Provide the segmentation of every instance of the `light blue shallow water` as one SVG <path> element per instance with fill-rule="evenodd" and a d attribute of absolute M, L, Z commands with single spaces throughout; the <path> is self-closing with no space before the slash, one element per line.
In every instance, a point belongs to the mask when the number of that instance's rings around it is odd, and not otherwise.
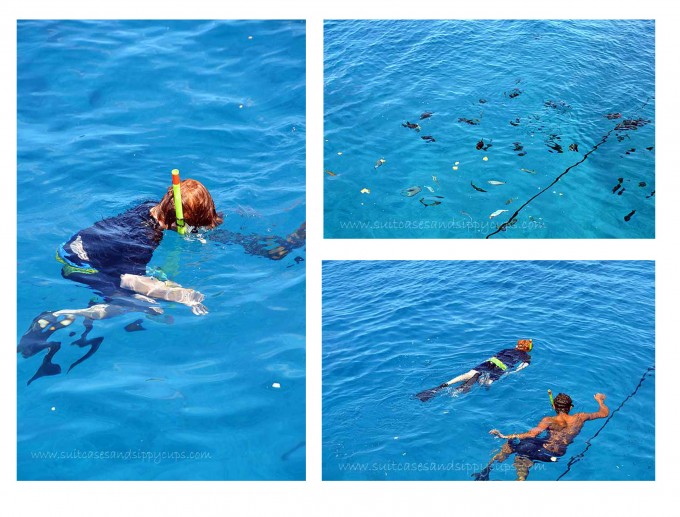
<path fill-rule="evenodd" d="M 536 194 L 545 191 L 518 214 L 516 223 L 494 238 L 654 238 L 655 172 L 654 148 L 655 32 L 654 21 L 553 21 L 543 20 L 477 21 L 351 20 L 325 22 L 325 109 L 325 169 L 336 175 L 325 174 L 325 237 L 340 238 L 483 238 L 507 221 L 518 208 Z M 577 162 L 623 120 L 640 118 L 651 121 L 637 130 L 613 131 L 605 142 L 554 186 L 547 188 L 558 175 Z M 399 191 L 416 185 L 422 189 L 417 196 L 403 197 Z M 564 148 L 562 153 L 551 152 L 547 145 L 551 137 Z M 421 124 L 420 132 L 401 126 L 407 121 Z M 478 126 L 459 122 L 458 118 L 479 119 Z M 493 145 L 485 151 L 475 149 L 480 140 Z M 611 192 L 623 177 L 623 195 Z M 621 113 L 621 119 L 606 119 L 608 113 Z M 419 120 L 421 113 L 435 112 L 430 118 Z M 432 136 L 436 142 L 426 143 L 421 136 Z M 514 150 L 518 141 L 526 155 Z M 578 144 L 578 151 L 568 151 L 572 143 Z M 509 210 L 491 219 L 496 210 Z M 515 88 L 522 93 L 509 97 Z M 375 167 L 381 157 L 386 163 Z M 624 218 L 635 210 L 629 221 Z"/>
<path fill-rule="evenodd" d="M 27 21 L 18 23 L 18 340 L 35 316 L 46 310 L 86 307 L 93 291 L 61 277 L 54 249 L 77 231 L 148 199 L 159 199 L 169 185 L 172 167 L 205 183 L 225 217 L 224 228 L 237 232 L 286 235 L 305 219 L 305 25 L 303 21 L 123 21 Z M 305 479 L 305 273 L 303 248 L 278 262 L 244 254 L 241 248 L 181 239 L 175 232 L 166 234 L 150 265 L 160 267 L 175 281 L 205 293 L 209 315 L 197 318 L 184 305 L 161 304 L 174 323 L 152 320 L 137 313 L 96 322 L 90 337 L 105 337 L 99 352 L 70 371 L 25 385 L 38 368 L 44 354 L 18 360 L 18 479 Z M 63 345 L 55 360 L 63 370 L 86 351 L 72 346 L 64 330 L 52 336 Z M 145 331 L 125 332 L 123 327 L 142 317 Z M 56 454 L 56 459 L 39 458 L 41 454 Z"/>
<path fill-rule="evenodd" d="M 325 262 L 323 268 L 323 478 L 333 480 L 469 480 L 500 448 L 502 441 L 487 434 L 494 427 L 507 434 L 527 431 L 552 412 L 546 390 L 569 393 L 578 413 L 598 410 L 593 394 L 602 392 L 612 413 L 635 389 L 646 370 L 654 365 L 654 264 L 650 262 L 444 262 L 361 262 Z M 653 480 L 655 475 L 655 378 L 651 371 L 636 392 L 603 428 L 581 460 L 574 463 L 562 480 Z M 513 347 L 518 338 L 534 338 L 531 364 L 520 372 L 501 379 L 488 388 L 478 386 L 465 395 L 455 396 L 450 388 L 424 404 L 413 395 L 463 373 L 504 348 Z M 582 452 L 605 420 L 587 422 L 558 463 L 537 463 L 529 475 L 529 480 L 554 480 L 565 471 L 570 458 Z M 515 477 L 511 459 L 491 472 L 491 480 L 509 480 Z"/>

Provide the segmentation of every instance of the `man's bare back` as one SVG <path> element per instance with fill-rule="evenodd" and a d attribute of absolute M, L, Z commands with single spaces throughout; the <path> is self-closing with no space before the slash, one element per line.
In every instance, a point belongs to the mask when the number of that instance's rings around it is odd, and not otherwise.
<path fill-rule="evenodd" d="M 558 457 L 564 455 L 568 446 L 579 433 L 586 421 L 605 417 L 609 415 L 609 410 L 604 403 L 605 395 L 598 392 L 594 397 L 599 405 L 599 411 L 591 413 L 577 413 L 569 416 L 569 412 L 573 406 L 569 395 L 561 394 L 554 400 L 554 405 L 557 415 L 543 418 L 537 426 L 526 433 L 506 435 L 495 429 L 491 430 L 490 434 L 509 440 L 503 446 L 500 452 L 494 456 L 485 469 L 473 475 L 480 480 L 486 480 L 494 462 L 502 462 L 511 454 L 516 453 L 515 465 L 517 472 L 517 480 L 524 480 L 528 476 L 528 472 L 534 461 L 556 461 Z M 549 436 L 545 439 L 535 438 L 546 430 Z"/>

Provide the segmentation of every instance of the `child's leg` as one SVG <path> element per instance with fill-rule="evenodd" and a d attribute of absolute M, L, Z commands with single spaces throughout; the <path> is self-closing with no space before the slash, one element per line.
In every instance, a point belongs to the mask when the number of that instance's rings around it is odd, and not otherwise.
<path fill-rule="evenodd" d="M 121 314 L 122 312 L 119 307 L 109 304 L 98 304 L 87 308 L 81 309 L 64 309 L 53 312 L 52 315 L 58 317 L 63 315 L 67 317 L 66 321 L 72 320 L 77 316 L 81 316 L 88 319 L 98 320 L 103 319 Z"/>
<path fill-rule="evenodd" d="M 140 294 L 154 298 L 178 302 L 190 307 L 193 313 L 199 315 L 207 314 L 208 310 L 201 302 L 205 298 L 203 294 L 192 289 L 183 288 L 177 284 L 159 281 L 156 278 L 129 274 L 123 274 L 121 277 L 121 287 L 128 289 Z"/>
<path fill-rule="evenodd" d="M 475 375 L 479 373 L 475 370 L 471 370 L 454 378 L 450 380 L 445 383 L 447 385 L 451 385 L 459 382 L 471 380 L 470 379 Z"/>

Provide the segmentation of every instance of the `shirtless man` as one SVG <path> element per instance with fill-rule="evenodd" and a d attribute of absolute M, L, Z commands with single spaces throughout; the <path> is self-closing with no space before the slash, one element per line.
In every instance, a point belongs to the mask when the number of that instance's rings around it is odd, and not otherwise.
<path fill-rule="evenodd" d="M 481 472 L 473 474 L 476 480 L 488 480 L 492 466 L 495 461 L 502 462 L 511 454 L 516 453 L 514 464 L 517 473 L 517 481 L 527 480 L 528 472 L 534 461 L 553 462 L 565 454 L 568 446 L 579 433 L 586 421 L 608 417 L 609 409 L 604 403 L 605 395 L 600 393 L 593 396 L 599 405 L 599 411 L 591 413 L 577 413 L 571 416 L 569 413 L 573 406 L 571 398 L 562 392 L 555 397 L 553 405 L 557 415 L 553 417 L 544 417 L 536 427 L 525 433 L 506 436 L 496 429 L 492 429 L 489 433 L 508 440 L 502 447 L 500 452 L 493 457 L 487 466 Z M 548 434 L 547 438 L 536 438 L 545 430 Z"/>

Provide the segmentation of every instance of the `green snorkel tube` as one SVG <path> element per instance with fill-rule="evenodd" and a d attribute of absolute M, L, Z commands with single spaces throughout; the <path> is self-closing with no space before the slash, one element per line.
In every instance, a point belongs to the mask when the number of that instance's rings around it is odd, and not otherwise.
<path fill-rule="evenodd" d="M 183 214 L 181 192 L 179 169 L 172 169 L 172 184 L 174 201 L 176 218 L 177 231 L 179 235 L 184 235 L 186 230 Z"/>
<path fill-rule="evenodd" d="M 553 396 L 551 389 L 547 389 L 550 401 L 551 404 L 554 410 L 556 410 L 554 405 L 554 401 Z"/>

